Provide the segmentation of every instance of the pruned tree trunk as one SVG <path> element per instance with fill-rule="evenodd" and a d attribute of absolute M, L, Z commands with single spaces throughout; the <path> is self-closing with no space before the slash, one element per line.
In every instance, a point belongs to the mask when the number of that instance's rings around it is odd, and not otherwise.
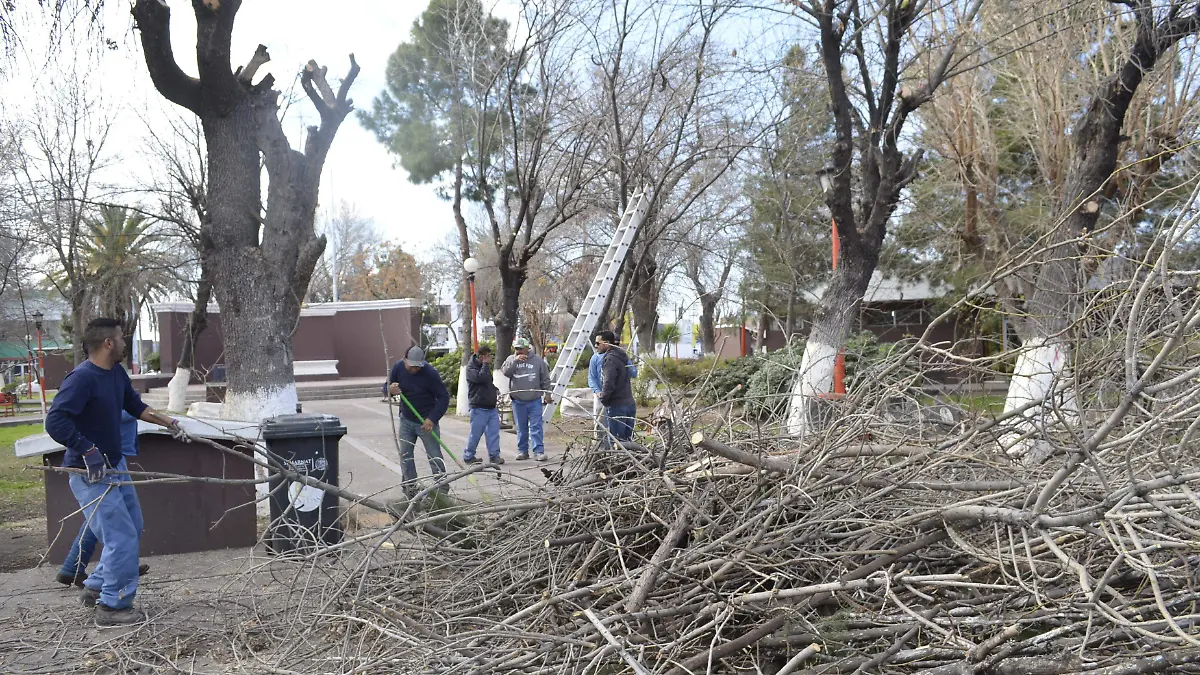
<path fill-rule="evenodd" d="M 699 322 L 701 345 L 705 354 L 716 354 L 716 332 L 715 328 L 716 316 L 716 310 L 719 300 L 706 295 L 700 297 L 701 311 Z"/>
<path fill-rule="evenodd" d="M 269 74 L 254 84 L 258 69 L 270 60 L 266 47 L 260 44 L 246 66 L 233 71 L 230 51 L 231 35 L 240 0 L 192 3 L 197 23 L 198 79 L 186 75 L 175 62 L 171 45 L 169 6 L 159 0 L 138 0 L 133 9 L 151 79 L 162 96 L 198 115 L 205 136 L 208 174 L 205 218 L 201 224 L 202 257 L 209 266 L 213 290 L 221 307 L 228 385 L 222 415 L 227 418 L 254 421 L 295 411 L 297 400 L 293 370 L 292 337 L 312 272 L 324 249 L 326 238 L 316 236 L 313 225 L 322 166 L 338 127 L 353 107 L 346 95 L 359 70 L 351 55 L 351 69 L 335 94 L 326 78 L 326 70 L 310 60 L 302 75 L 301 86 L 320 114 L 320 125 L 308 128 L 303 152 L 291 149 L 279 119 L 278 97 Z M 269 178 L 264 212 L 261 167 L 265 167 Z"/>
<path fill-rule="evenodd" d="M 657 311 L 659 294 L 658 266 L 652 249 L 648 248 L 635 262 L 631 270 L 629 301 L 639 349 L 653 354 L 659 316 Z"/>
<path fill-rule="evenodd" d="M 500 272 L 502 286 L 501 311 L 495 320 L 497 341 L 495 361 L 501 364 L 512 352 L 512 344 L 517 336 L 516 332 L 520 307 L 520 293 L 525 281 L 525 274 L 512 268 L 502 262 Z"/>
<path fill-rule="evenodd" d="M 1080 264 L 1082 248 L 1077 239 L 1093 229 L 1100 215 L 1102 192 L 1116 169 L 1122 129 L 1132 98 L 1148 72 L 1155 67 L 1160 57 L 1180 40 L 1200 30 L 1200 14 L 1171 12 L 1164 21 L 1157 20 L 1151 0 L 1133 0 L 1130 6 L 1137 25 L 1135 42 L 1118 69 L 1099 86 L 1073 135 L 1073 153 L 1054 230 L 1038 270 L 1034 292 L 1026 304 L 1022 335 L 1024 343 L 1006 398 L 1005 412 L 1026 409 L 1001 437 L 1000 445 L 1010 455 L 1036 463 L 1049 454 L 1047 433 L 1064 422 L 1070 424 L 1077 416 L 1075 397 L 1069 388 L 1071 356 L 1067 336 L 1070 318 L 1083 286 L 1085 271 Z"/>

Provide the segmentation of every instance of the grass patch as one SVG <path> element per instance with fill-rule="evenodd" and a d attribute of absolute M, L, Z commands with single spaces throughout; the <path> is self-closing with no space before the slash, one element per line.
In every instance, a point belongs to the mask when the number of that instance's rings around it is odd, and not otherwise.
<path fill-rule="evenodd" d="M 38 466 L 41 462 L 41 457 L 17 457 L 14 453 L 15 442 L 20 439 L 43 432 L 41 424 L 28 424 L 0 428 L 0 519 L 6 521 L 23 520 L 38 516 L 43 509 L 44 501 L 44 477 L 43 472 L 24 468 L 31 465 Z"/>

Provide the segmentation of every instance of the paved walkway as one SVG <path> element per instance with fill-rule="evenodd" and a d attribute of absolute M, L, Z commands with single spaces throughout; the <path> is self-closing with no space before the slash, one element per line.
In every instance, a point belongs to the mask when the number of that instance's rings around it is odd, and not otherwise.
<path fill-rule="evenodd" d="M 401 468 L 391 420 L 392 410 L 378 398 L 310 402 L 305 404 L 305 412 L 330 414 L 339 417 L 349 432 L 340 442 L 339 467 L 341 486 L 358 494 L 379 495 L 391 499 L 400 499 Z M 516 434 L 509 430 L 501 432 L 501 455 L 507 462 L 501 467 L 504 472 L 537 485 L 547 482 L 541 468 L 552 472 L 559 466 L 564 450 L 562 446 L 551 444 L 546 446 L 548 462 L 516 461 Z M 474 501 L 486 498 L 483 493 L 509 495 L 519 490 L 509 482 L 500 482 L 488 471 L 458 482 L 452 490 L 460 498 Z M 460 461 L 469 435 L 469 423 L 464 419 L 448 414 L 440 423 L 442 440 Z M 416 453 L 418 475 L 423 477 L 431 475 L 422 444 L 418 441 Z M 486 450 L 482 441 L 476 454 L 486 458 Z M 448 465 L 454 464 L 448 457 Z"/>

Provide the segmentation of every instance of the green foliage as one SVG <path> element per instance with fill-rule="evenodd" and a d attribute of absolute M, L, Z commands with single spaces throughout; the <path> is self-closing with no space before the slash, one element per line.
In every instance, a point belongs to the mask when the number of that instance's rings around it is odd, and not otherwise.
<path fill-rule="evenodd" d="M 147 366 L 152 370 L 161 371 L 161 354 L 158 352 L 153 352 L 147 357 L 146 362 Z"/>
<path fill-rule="evenodd" d="M 456 394 L 459 384 L 459 378 L 463 354 L 461 347 L 438 357 L 428 361 L 438 372 L 443 382 L 452 396 Z"/>
<path fill-rule="evenodd" d="M 488 14 L 479 0 L 433 0 L 410 30 L 409 41 L 402 43 L 389 58 L 386 69 L 386 89 L 375 100 L 369 110 L 359 112 L 359 119 L 390 152 L 398 156 L 412 183 L 428 183 L 453 170 L 465 152 L 477 157 L 488 152 L 477 147 L 475 129 L 487 127 L 477 99 L 486 88 L 503 60 L 508 23 Z M 476 199 L 478 195 L 474 185 L 465 186 L 467 199 Z"/>
<path fill-rule="evenodd" d="M 748 387 L 751 377 L 758 371 L 763 361 L 755 356 L 747 356 L 728 361 L 717 369 L 709 383 L 707 389 L 703 394 L 707 400 L 713 401 L 725 399 L 731 395 L 739 386 L 743 389 Z"/>

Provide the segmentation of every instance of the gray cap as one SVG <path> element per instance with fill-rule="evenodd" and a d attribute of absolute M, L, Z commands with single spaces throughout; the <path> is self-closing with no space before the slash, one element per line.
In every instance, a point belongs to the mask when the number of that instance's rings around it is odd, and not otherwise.
<path fill-rule="evenodd" d="M 425 352 L 419 347 L 414 346 L 408 350 L 404 359 L 407 366 L 420 367 L 425 365 Z"/>

